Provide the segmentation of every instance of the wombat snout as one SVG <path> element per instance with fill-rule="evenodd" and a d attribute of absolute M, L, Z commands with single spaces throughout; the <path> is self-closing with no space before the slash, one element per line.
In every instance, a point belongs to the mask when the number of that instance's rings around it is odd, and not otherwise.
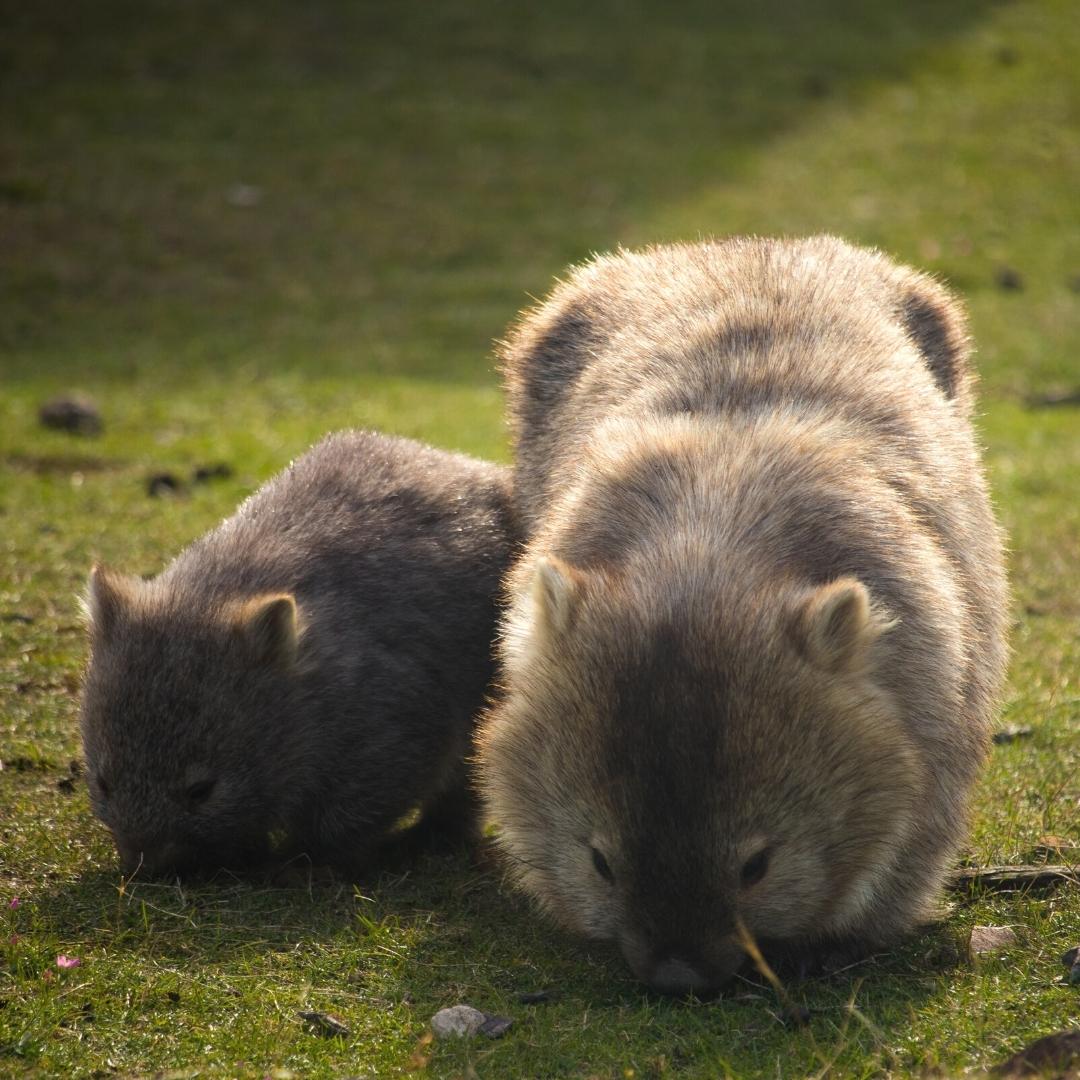
<path fill-rule="evenodd" d="M 245 847 L 215 847 L 182 838 L 144 837 L 123 837 L 114 834 L 123 872 L 127 876 L 187 879 L 212 876 L 223 869 L 241 869 L 258 863 L 264 853 L 255 843 Z"/>
<path fill-rule="evenodd" d="M 126 876 L 167 877 L 187 874 L 198 868 L 194 848 L 181 842 L 142 837 L 128 838 L 114 835 L 123 871 Z"/>
<path fill-rule="evenodd" d="M 718 991 L 732 978 L 745 960 L 745 954 L 741 946 L 732 939 L 725 939 L 707 950 L 684 943 L 675 944 L 665 943 L 650 946 L 624 937 L 619 941 L 623 955 L 636 977 L 660 994 L 679 997 L 690 994 L 705 995 Z"/>

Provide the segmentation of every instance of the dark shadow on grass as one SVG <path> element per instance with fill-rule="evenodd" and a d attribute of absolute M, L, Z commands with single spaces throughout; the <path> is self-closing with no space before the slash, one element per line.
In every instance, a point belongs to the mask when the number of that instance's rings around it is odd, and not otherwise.
<path fill-rule="evenodd" d="M 659 998 L 634 981 L 613 947 L 580 943 L 539 918 L 527 902 L 504 885 L 498 870 L 467 856 L 425 856 L 400 873 L 381 875 L 357 888 L 343 881 L 322 879 L 285 886 L 223 878 L 211 884 L 187 886 L 133 882 L 120 892 L 118 875 L 99 871 L 34 899 L 36 931 L 55 934 L 95 965 L 103 952 L 133 955 L 147 974 L 147 990 L 159 998 L 180 979 L 197 981 L 226 996 L 255 976 L 298 981 L 315 989 L 311 1008 L 327 1008 L 326 994 L 341 990 L 358 1019 L 366 1008 L 403 1010 L 403 1023 L 421 1033 L 436 1010 L 462 1001 L 515 1020 L 515 1030 L 493 1050 L 507 1075 L 519 1074 L 518 1057 L 534 1053 L 535 1030 L 582 1031 L 581 1040 L 543 1046 L 554 1063 L 564 1053 L 595 1070 L 623 1051 L 609 1033 L 623 1029 L 629 1014 L 641 1018 L 634 1037 L 636 1049 L 665 1057 L 672 1067 L 691 1065 L 719 1052 L 738 1076 L 759 1068 L 762 1039 L 778 1039 L 787 1053 L 825 1058 L 844 1046 L 857 1055 L 881 1051 L 927 999 L 941 992 L 959 962 L 953 933 L 937 927 L 889 953 L 826 977 L 785 980 L 785 999 L 755 976 L 739 977 L 726 992 L 709 1000 Z M 808 1011 L 809 1024 L 786 1031 L 785 1009 L 789 1002 Z M 891 1060 L 885 1064 L 901 1071 L 918 1063 Z"/>
<path fill-rule="evenodd" d="M 739 174 L 753 150 L 810 117 L 823 101 L 854 102 L 871 87 L 904 79 L 926 54 L 983 18 L 1000 0 L 915 0 L 902 4 L 841 0 L 740 0 L 673 4 L 562 0 L 539 4 L 460 0 L 437 4 L 319 3 L 108 0 L 83 8 L 2 0 L 0 57 L 6 152 L 0 160 L 0 343 L 8 379 L 33 378 L 122 379 L 149 372 L 177 382 L 250 367 L 262 373 L 295 368 L 326 376 L 363 371 L 490 380 L 489 344 L 523 302 L 525 289 L 537 291 L 567 262 L 613 244 L 652 209 Z"/>
<path fill-rule="evenodd" d="M 287 867 L 242 875 L 226 871 L 183 880 L 124 878 L 118 870 L 94 870 L 34 899 L 43 927 L 68 936 L 106 934 L 112 946 L 186 961 L 203 952 L 220 962 L 233 953 L 249 954 L 254 946 L 269 950 L 291 947 L 300 941 L 329 943 L 374 934 L 389 925 L 410 931 L 409 963 L 476 972 L 512 997 L 547 990 L 553 1002 L 571 994 L 594 1006 L 622 1007 L 643 1002 L 724 1006 L 749 992 L 772 1002 L 773 991 L 748 963 L 725 989 L 705 999 L 675 999 L 656 995 L 632 978 L 613 944 L 581 942 L 553 926 L 504 881 L 488 850 L 429 853 L 405 863 L 395 854 L 357 882 L 297 859 Z M 779 976 L 790 993 L 803 996 L 827 989 L 844 992 L 858 981 L 883 985 L 896 977 L 925 979 L 958 968 L 963 956 L 954 931 L 941 924 L 928 928 L 891 951 L 867 956 L 835 970 L 806 976 L 793 966 L 776 965 Z M 408 981 L 408 965 L 400 974 Z"/>
<path fill-rule="evenodd" d="M 524 900 L 501 885 L 500 873 L 476 862 L 476 856 L 459 851 L 454 854 L 427 854 L 407 865 L 391 858 L 357 882 L 296 859 L 289 867 L 241 875 L 226 871 L 180 880 L 124 878 L 118 870 L 95 870 L 34 898 L 38 929 L 63 935 L 68 940 L 84 937 L 84 947 L 128 950 L 161 960 L 225 963 L 232 957 L 249 957 L 254 950 L 284 950 L 301 943 L 339 944 L 401 934 L 408 943 L 394 942 L 396 951 L 408 956 L 400 974 L 403 990 L 415 965 L 474 970 L 484 956 L 491 960 L 491 944 L 510 945 L 517 965 L 533 948 L 546 956 L 563 953 L 566 964 L 577 965 L 582 957 L 572 942 L 537 918 Z M 527 977 L 507 989 L 521 993 L 555 980 L 554 976 Z M 614 955 L 590 961 L 624 981 Z"/>

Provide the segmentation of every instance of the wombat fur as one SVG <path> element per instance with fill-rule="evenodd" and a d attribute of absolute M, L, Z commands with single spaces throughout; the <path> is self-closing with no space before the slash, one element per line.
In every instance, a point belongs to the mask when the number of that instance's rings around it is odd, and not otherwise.
<path fill-rule="evenodd" d="M 721 985 L 743 961 L 746 932 L 774 954 L 884 946 L 931 913 L 947 864 L 964 835 L 968 796 L 984 755 L 1006 661 L 1004 557 L 971 427 L 972 379 L 964 315 L 940 284 L 873 253 L 823 236 L 799 242 L 741 239 L 607 255 L 577 270 L 519 324 L 503 352 L 518 459 L 515 491 L 529 544 L 509 579 L 510 608 L 502 628 L 503 696 L 481 725 L 480 780 L 506 856 L 521 886 L 562 923 L 587 936 L 616 940 L 636 975 L 664 992 L 699 991 Z"/>
<path fill-rule="evenodd" d="M 93 808 L 111 830 L 126 869 L 163 872 L 248 864 L 268 857 L 270 833 L 286 839 L 279 849 L 359 870 L 394 825 L 421 803 L 429 812 L 465 810 L 463 761 L 491 673 L 497 597 L 513 543 L 507 470 L 402 439 L 363 432 L 329 436 L 243 503 L 234 515 L 192 545 L 151 582 L 95 567 L 87 599 L 91 648 L 82 701 L 81 724 Z"/>

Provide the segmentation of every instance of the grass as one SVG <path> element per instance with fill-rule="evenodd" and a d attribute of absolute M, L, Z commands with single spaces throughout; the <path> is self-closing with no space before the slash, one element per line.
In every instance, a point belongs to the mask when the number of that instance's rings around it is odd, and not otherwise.
<path fill-rule="evenodd" d="M 359 886 L 302 880 L 290 887 L 228 880 L 194 888 L 124 881 L 68 762 L 77 757 L 76 698 L 84 646 L 76 599 L 93 558 L 149 574 L 327 429 L 366 424 L 493 457 L 507 457 L 489 344 L 568 262 L 610 246 L 715 234 L 835 231 L 947 276 L 969 303 L 983 378 L 982 429 L 996 500 L 1012 542 L 1015 653 L 1004 722 L 1032 727 L 1031 738 L 997 748 L 979 790 L 969 861 L 1030 860 L 1042 833 L 1079 833 L 1080 433 L 1076 407 L 1031 407 L 1031 398 L 1080 385 L 1079 26 L 1070 0 L 865 3 L 855 0 L 698 2 L 513 5 L 486 0 L 428 5 L 119 2 L 80 5 L 0 3 L 0 762 L 0 1076 L 327 1076 L 873 1076 L 980 1069 L 1043 1034 L 1076 1024 L 1080 989 L 1064 985 L 1058 954 L 1080 941 L 1078 892 L 959 898 L 943 923 L 872 964 L 788 989 L 814 1013 L 808 1028 L 786 1029 L 772 994 L 756 984 L 710 1005 L 649 999 L 608 949 L 579 945 L 537 920 L 488 861 L 436 856 Z M 463 1000 L 516 1020 L 503 1040 L 434 1045 L 425 1036 L 434 1010 Z M 106 417 L 101 437 L 85 440 L 39 428 L 35 410 L 54 392 L 89 392 Z M 234 474 L 170 498 L 148 498 L 146 477 L 224 460 Z M 973 924 L 1012 925 L 1019 943 L 999 957 L 968 963 L 963 942 Z M 322 1039 L 297 1020 L 297 1009 L 326 1009 L 350 1025 L 348 1039 Z M 523 1006 L 518 993 L 552 989 L 552 1001 Z M 79 967 L 57 970 L 58 953 L 79 957 Z"/>

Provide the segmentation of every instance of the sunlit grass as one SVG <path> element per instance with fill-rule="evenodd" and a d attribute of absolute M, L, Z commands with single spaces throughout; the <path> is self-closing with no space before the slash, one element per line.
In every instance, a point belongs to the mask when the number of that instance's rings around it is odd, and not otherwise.
<path fill-rule="evenodd" d="M 880 1076 L 987 1066 L 1040 1035 L 1077 1023 L 1078 989 L 1064 985 L 1059 955 L 1080 940 L 1077 892 L 956 898 L 944 922 L 886 957 L 787 991 L 813 1013 L 807 1029 L 787 1029 L 772 991 L 753 983 L 714 1003 L 676 1003 L 648 998 L 611 950 L 572 942 L 540 921 L 485 858 L 432 857 L 354 887 L 299 872 L 287 882 L 223 880 L 191 887 L 123 881 L 77 774 L 76 698 L 84 647 L 77 598 L 94 559 L 149 574 L 329 429 L 368 425 L 493 458 L 508 455 L 490 343 L 569 261 L 611 246 L 711 234 L 838 232 L 945 275 L 969 302 L 983 380 L 981 427 L 998 510 L 1011 537 L 1015 648 L 1005 722 L 1032 728 L 1031 737 L 996 748 L 977 798 L 969 862 L 1032 860 L 1042 834 L 1080 835 L 1080 420 L 1076 407 L 1031 408 L 1031 396 L 1080 386 L 1080 222 L 1077 218 L 1080 25 L 1068 0 L 788 4 L 782 0 L 684 5 L 316 4 L 105 3 L 86 8 L 0 4 L 0 561 L 0 1076 L 131 1076 L 172 1069 L 207 1077 L 322 1076 Z M 433 1045 L 424 1036 L 434 1010 L 463 1000 L 516 1021 L 502 1040 Z M 40 429 L 35 412 L 45 398 L 74 389 L 91 394 L 105 418 L 104 434 L 88 440 Z M 968 962 L 965 935 L 975 923 L 1013 926 L 1019 943 L 1000 957 Z M 348 1039 L 321 1039 L 297 1018 L 300 1009 L 331 1011 L 352 1029 Z M 146 480 L 161 471 L 178 478 L 181 494 L 151 499 Z M 222 461 L 232 474 L 197 485 L 193 470 Z M 523 1005 L 518 995 L 540 989 L 551 999 Z"/>

